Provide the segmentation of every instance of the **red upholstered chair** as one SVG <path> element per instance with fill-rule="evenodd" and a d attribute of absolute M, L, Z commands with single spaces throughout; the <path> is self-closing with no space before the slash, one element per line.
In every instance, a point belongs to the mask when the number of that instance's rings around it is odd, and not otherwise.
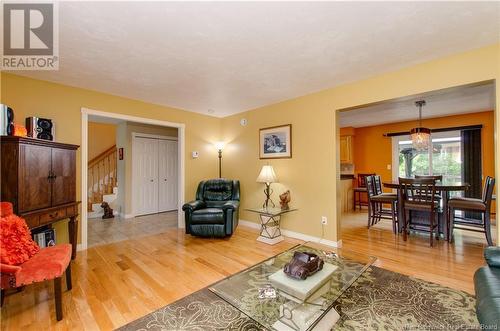
<path fill-rule="evenodd" d="M 41 249 L 37 252 L 38 248 L 36 247 L 35 254 L 20 264 L 18 265 L 0 263 L 1 305 L 3 305 L 6 290 L 11 289 L 18 289 L 26 285 L 49 280 L 54 280 L 56 317 L 59 322 L 62 318 L 62 297 L 61 282 L 63 273 L 66 272 L 66 281 L 68 290 L 72 289 L 70 261 L 71 262 L 71 244 L 62 244 Z M 28 240 L 24 237 L 22 239 L 15 236 L 25 236 L 26 232 L 30 233 L 26 225 L 25 227 L 9 233 L 4 229 L 2 229 L 2 242 L 4 246 L 11 241 L 15 241 L 13 245 L 18 244 L 18 240 Z M 9 217 L 19 224 L 23 225 L 24 221 L 17 216 L 12 217 L 12 207 L 10 203 L 2 202 L 0 206 L 2 221 L 3 222 Z M 17 261 L 24 252 L 17 250 L 12 259 Z M 2 261 L 5 262 L 6 248 L 0 246 L 0 251 L 3 250 L 2 255 Z M 5 226 L 6 222 L 1 225 Z M 31 242 L 27 244 L 33 245 Z M 18 222 L 22 220 L 22 223 Z"/>

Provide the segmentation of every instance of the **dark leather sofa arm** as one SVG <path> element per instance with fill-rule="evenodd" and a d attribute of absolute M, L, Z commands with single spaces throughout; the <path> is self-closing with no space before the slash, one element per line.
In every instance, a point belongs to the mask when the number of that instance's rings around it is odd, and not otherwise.
<path fill-rule="evenodd" d="M 235 200 L 231 200 L 227 201 L 220 207 L 224 210 L 232 209 L 233 210 L 237 210 L 239 207 L 239 201 Z"/>
<path fill-rule="evenodd" d="M 204 201 L 200 200 L 195 200 L 184 204 L 182 208 L 184 212 L 185 211 L 194 211 L 198 209 L 204 208 L 206 207 L 206 203 Z"/>
<path fill-rule="evenodd" d="M 484 256 L 489 266 L 492 267 L 500 268 L 500 247 L 490 246 L 491 247 L 486 247 L 484 251 Z"/>

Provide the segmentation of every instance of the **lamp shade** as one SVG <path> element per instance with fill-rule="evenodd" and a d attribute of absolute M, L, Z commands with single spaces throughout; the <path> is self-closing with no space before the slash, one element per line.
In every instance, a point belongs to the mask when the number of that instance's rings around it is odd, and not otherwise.
<path fill-rule="evenodd" d="M 217 141 L 219 142 L 215 142 L 215 144 L 214 144 L 217 150 L 223 150 L 225 146 L 225 143 L 222 141 Z"/>
<path fill-rule="evenodd" d="M 431 143 L 431 130 L 428 128 L 422 127 L 422 107 L 426 105 L 426 100 L 420 100 L 415 102 L 415 104 L 419 109 L 419 127 L 413 128 L 410 133 L 411 138 L 412 142 L 414 148 L 419 151 L 423 151 L 429 148 Z"/>
<path fill-rule="evenodd" d="M 259 176 L 258 176 L 256 181 L 258 182 L 265 183 L 271 183 L 278 182 L 278 180 L 275 172 L 272 166 L 270 165 L 264 165 L 261 170 Z"/>
<path fill-rule="evenodd" d="M 413 147 L 418 151 L 422 151 L 426 150 L 430 147 L 431 137 L 431 130 L 427 128 L 421 127 L 417 127 L 419 128 L 413 128 L 410 133 L 411 138 Z"/>

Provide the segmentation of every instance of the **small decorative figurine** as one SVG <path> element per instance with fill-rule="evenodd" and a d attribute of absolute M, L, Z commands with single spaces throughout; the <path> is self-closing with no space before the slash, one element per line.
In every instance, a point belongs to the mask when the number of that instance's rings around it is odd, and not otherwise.
<path fill-rule="evenodd" d="M 104 210 L 104 215 L 103 213 L 102 219 L 114 218 L 113 210 L 109 205 L 107 202 L 102 202 L 101 206 Z"/>
<path fill-rule="evenodd" d="M 279 196 L 280 200 L 281 209 L 283 210 L 287 210 L 289 209 L 289 205 L 288 205 L 291 200 L 290 191 L 288 190 Z"/>
<path fill-rule="evenodd" d="M 308 277 L 314 274 L 319 271 L 323 269 L 324 262 L 319 256 L 313 253 L 305 252 L 300 252 L 296 251 L 291 261 L 284 266 L 284 273 L 291 278 L 304 280 Z"/>

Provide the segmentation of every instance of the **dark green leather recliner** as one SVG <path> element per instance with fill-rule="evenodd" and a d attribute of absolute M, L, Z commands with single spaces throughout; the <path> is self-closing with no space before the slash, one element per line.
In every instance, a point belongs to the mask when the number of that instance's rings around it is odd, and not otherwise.
<path fill-rule="evenodd" d="M 220 179 L 211 179 L 199 183 L 196 195 L 196 200 L 190 202 L 183 205 L 183 210 L 185 214 L 186 233 L 197 236 L 208 237 L 220 237 L 231 236 L 235 230 L 238 224 L 239 215 L 240 187 L 238 180 Z"/>
<path fill-rule="evenodd" d="M 500 328 L 500 247 L 494 247 L 493 246 L 485 248 L 484 255 L 488 266 L 483 266 L 475 272 L 474 279 L 476 298 L 476 312 L 479 322 L 484 326 L 486 330 L 495 330 Z"/>

